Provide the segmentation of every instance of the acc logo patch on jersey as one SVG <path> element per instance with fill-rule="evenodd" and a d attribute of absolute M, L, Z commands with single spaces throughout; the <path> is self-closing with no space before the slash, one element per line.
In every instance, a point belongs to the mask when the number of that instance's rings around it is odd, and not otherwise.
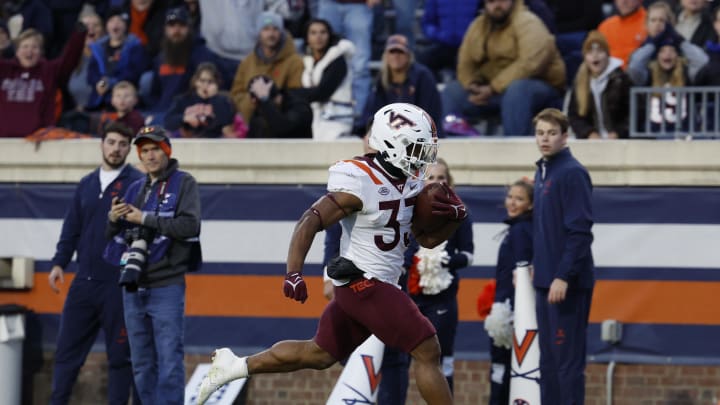
<path fill-rule="evenodd" d="M 390 191 L 387 187 L 383 186 L 379 188 L 378 191 L 379 194 L 385 196 L 389 194 L 390 192 Z"/>

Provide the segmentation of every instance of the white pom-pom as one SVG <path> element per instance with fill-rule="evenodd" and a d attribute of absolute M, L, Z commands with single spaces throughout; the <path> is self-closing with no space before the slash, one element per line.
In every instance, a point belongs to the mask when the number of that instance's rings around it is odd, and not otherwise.
<path fill-rule="evenodd" d="M 484 322 L 484 327 L 490 337 L 493 338 L 493 344 L 498 347 L 504 347 L 508 349 L 512 348 L 513 340 L 513 314 L 509 298 L 502 303 L 498 302 L 493 303 L 490 313 L 486 318 Z"/>
<path fill-rule="evenodd" d="M 423 288 L 423 293 L 427 295 L 435 295 L 443 291 L 448 288 L 454 278 L 447 268 L 442 266 L 442 261 L 450 256 L 445 249 L 447 240 L 434 248 L 430 249 L 421 247 L 416 254 L 419 260 L 417 264 L 417 269 L 420 277 L 419 282 L 419 286 Z"/>

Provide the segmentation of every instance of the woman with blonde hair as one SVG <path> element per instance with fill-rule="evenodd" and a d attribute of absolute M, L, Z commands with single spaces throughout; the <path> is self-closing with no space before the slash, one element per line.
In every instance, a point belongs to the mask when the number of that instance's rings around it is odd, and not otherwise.
<path fill-rule="evenodd" d="M 491 361 L 490 380 L 490 396 L 489 405 L 508 404 L 510 392 L 512 333 L 510 317 L 514 310 L 514 302 L 515 290 L 513 278 L 513 273 L 518 263 L 523 262 L 531 263 L 533 254 L 533 230 L 532 226 L 533 194 L 534 187 L 530 179 L 524 178 L 516 181 L 507 188 L 504 203 L 506 218 L 502 221 L 509 226 L 497 238 L 502 238 L 498 252 L 495 273 L 495 292 L 491 312 L 485 320 L 484 327 L 491 337 L 490 354 Z"/>
<path fill-rule="evenodd" d="M 433 73 L 426 67 L 420 63 L 415 61 L 414 53 L 410 48 L 406 37 L 399 34 L 388 37 L 382 59 L 379 76 L 369 95 L 368 102 L 364 109 L 366 118 L 385 105 L 398 102 L 412 103 L 424 109 L 432 118 L 436 124 L 438 131 L 438 136 L 442 138 L 442 104 Z"/>
<path fill-rule="evenodd" d="M 628 138 L 629 91 L 632 84 L 630 79 L 622 69 L 622 60 L 610 56 L 609 47 L 604 35 L 598 31 L 591 31 L 582 45 L 583 61 L 579 68 L 575 78 L 568 109 L 568 115 L 571 127 L 577 138 L 584 139 L 607 139 Z"/>
<path fill-rule="evenodd" d="M 680 87 L 692 85 L 697 74 L 709 59 L 702 49 L 683 38 L 673 27 L 675 15 L 666 3 L 658 2 L 653 4 L 648 8 L 647 17 L 648 39 L 644 45 L 639 48 L 631 55 L 627 71 L 635 86 L 668 87 Z M 670 131 L 677 126 L 685 126 L 688 115 L 688 100 L 672 92 L 658 93 L 650 97 L 649 119 L 652 130 L 656 131 L 664 127 L 666 131 Z M 647 108 L 642 108 L 638 110 L 644 112 Z"/>

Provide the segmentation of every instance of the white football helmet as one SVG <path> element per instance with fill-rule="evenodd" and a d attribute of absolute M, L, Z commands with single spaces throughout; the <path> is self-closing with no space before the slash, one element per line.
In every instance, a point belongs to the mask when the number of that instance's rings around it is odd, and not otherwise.
<path fill-rule="evenodd" d="M 437 130 L 433 119 L 421 108 L 415 105 L 407 103 L 393 103 L 383 107 L 375 113 L 369 137 L 369 146 L 378 151 L 386 161 L 398 168 L 409 177 L 423 179 L 426 167 L 436 161 L 438 146 Z"/>

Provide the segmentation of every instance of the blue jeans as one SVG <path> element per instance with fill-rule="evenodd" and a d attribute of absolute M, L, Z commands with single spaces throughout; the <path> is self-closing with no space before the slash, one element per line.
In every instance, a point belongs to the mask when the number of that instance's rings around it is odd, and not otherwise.
<path fill-rule="evenodd" d="M 353 77 L 352 90 L 353 98 L 355 102 L 354 111 L 355 116 L 362 116 L 368 97 L 371 84 L 371 78 L 368 65 L 371 55 L 371 30 L 373 19 L 372 10 L 365 4 L 347 4 L 339 3 L 333 0 L 319 0 L 318 11 L 319 17 L 328 21 L 332 26 L 335 32 L 346 38 L 354 44 L 356 49 L 351 61 L 351 69 Z"/>
<path fill-rule="evenodd" d="M 129 339 L 134 379 L 142 404 L 184 404 L 185 371 L 184 366 L 184 330 L 185 284 L 177 284 L 164 287 L 141 289 L 133 293 L 123 291 L 125 321 Z"/>
<path fill-rule="evenodd" d="M 533 135 L 532 120 L 534 115 L 542 109 L 550 107 L 560 108 L 562 104 L 562 96 L 559 91 L 542 80 L 534 79 L 519 79 L 511 83 L 504 92 L 491 98 L 487 105 L 479 106 L 469 103 L 467 90 L 457 81 L 449 82 L 441 95 L 445 115 L 454 114 L 469 118 L 483 118 L 495 113 L 499 110 L 505 135 L 520 136 Z"/>
<path fill-rule="evenodd" d="M 414 26 L 416 20 L 415 13 L 418 7 L 418 0 L 393 0 L 392 4 L 396 14 L 394 28 L 395 33 L 404 35 L 408 38 L 410 49 L 415 49 Z"/>

